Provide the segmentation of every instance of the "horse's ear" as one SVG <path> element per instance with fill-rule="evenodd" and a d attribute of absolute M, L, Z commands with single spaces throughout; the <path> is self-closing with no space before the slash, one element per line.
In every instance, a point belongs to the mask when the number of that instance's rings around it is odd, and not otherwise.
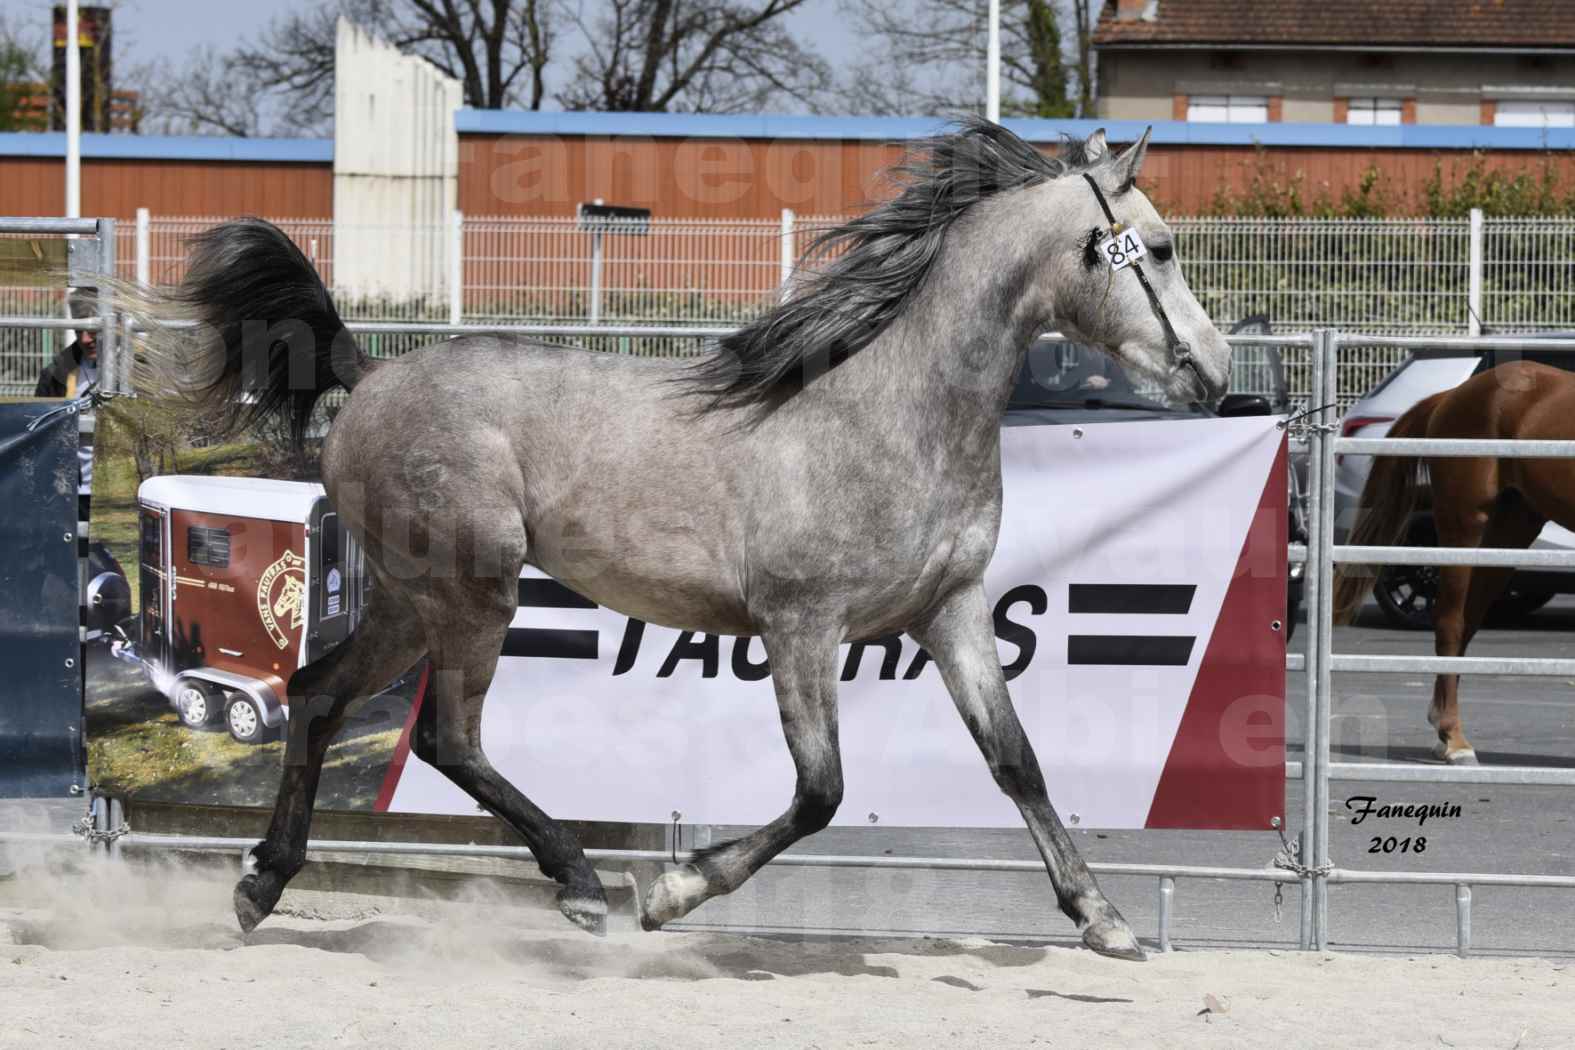
<path fill-rule="evenodd" d="M 1128 187 L 1134 183 L 1138 175 L 1146 155 L 1146 149 L 1153 129 L 1149 125 L 1138 141 L 1118 155 L 1115 162 L 1115 167 L 1120 176 L 1122 187 Z"/>
<path fill-rule="evenodd" d="M 1087 160 L 1090 164 L 1103 160 L 1108 152 L 1105 130 L 1101 128 L 1094 131 L 1084 143 L 1084 153 Z"/>

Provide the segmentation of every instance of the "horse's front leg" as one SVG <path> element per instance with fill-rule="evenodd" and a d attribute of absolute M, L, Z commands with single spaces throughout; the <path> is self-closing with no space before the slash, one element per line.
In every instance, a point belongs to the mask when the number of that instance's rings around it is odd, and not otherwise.
<path fill-rule="evenodd" d="M 924 625 L 912 632 L 935 661 L 963 719 L 978 744 L 998 785 L 1018 807 L 1046 864 L 1061 910 L 1082 928 L 1082 941 L 1097 953 L 1141 962 L 1146 957 L 1129 925 L 1104 895 L 1075 848 L 1049 799 L 1039 764 L 1013 707 L 998 656 L 991 613 L 980 580 L 954 591 Z"/>
<path fill-rule="evenodd" d="M 799 840 L 828 826 L 842 799 L 843 786 L 838 739 L 836 700 L 837 631 L 829 626 L 819 629 L 763 632 L 784 731 L 796 770 L 796 790 L 788 809 L 775 820 L 745 837 L 700 852 L 688 863 L 659 877 L 649 889 L 641 914 L 642 925 L 650 931 L 684 915 L 709 898 L 734 891 L 769 860 Z"/>

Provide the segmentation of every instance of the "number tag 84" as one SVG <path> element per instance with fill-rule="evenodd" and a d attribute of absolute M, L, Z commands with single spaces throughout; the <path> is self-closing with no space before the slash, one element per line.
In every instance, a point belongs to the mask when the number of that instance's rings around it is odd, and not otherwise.
<path fill-rule="evenodd" d="M 1118 233 L 1099 242 L 1097 246 L 1098 250 L 1112 269 L 1118 271 L 1126 268 L 1136 261 L 1147 255 L 1147 249 L 1137 230 L 1132 228 L 1125 228 Z"/>

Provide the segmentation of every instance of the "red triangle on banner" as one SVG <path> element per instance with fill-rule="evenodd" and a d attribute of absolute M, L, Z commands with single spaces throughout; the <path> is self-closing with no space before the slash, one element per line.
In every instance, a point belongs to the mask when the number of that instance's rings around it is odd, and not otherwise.
<path fill-rule="evenodd" d="M 1270 829 L 1270 819 L 1284 814 L 1285 780 L 1285 677 L 1287 530 L 1286 498 L 1287 443 L 1282 437 L 1164 768 L 1144 826 L 1151 828 Z M 1281 630 L 1272 629 L 1273 621 L 1281 621 Z"/>

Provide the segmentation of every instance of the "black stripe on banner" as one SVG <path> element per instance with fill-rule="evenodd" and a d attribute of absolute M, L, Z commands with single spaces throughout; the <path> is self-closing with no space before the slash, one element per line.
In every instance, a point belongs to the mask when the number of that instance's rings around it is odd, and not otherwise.
<path fill-rule="evenodd" d="M 538 657 L 564 659 L 598 659 L 598 633 L 593 630 L 577 630 L 534 628 L 510 628 L 500 655 L 518 657 Z"/>
<path fill-rule="evenodd" d="M 1069 590 L 1069 612 L 1103 614 L 1184 614 L 1189 611 L 1196 589 L 1194 585 L 1107 584 L 1071 584 Z"/>
<path fill-rule="evenodd" d="M 518 588 L 518 603 L 520 607 L 594 609 L 597 605 L 556 580 L 539 578 L 520 578 Z"/>
<path fill-rule="evenodd" d="M 1072 665 L 1180 666 L 1187 665 L 1196 638 L 1191 636 L 1072 635 L 1068 639 L 1068 663 Z"/>

